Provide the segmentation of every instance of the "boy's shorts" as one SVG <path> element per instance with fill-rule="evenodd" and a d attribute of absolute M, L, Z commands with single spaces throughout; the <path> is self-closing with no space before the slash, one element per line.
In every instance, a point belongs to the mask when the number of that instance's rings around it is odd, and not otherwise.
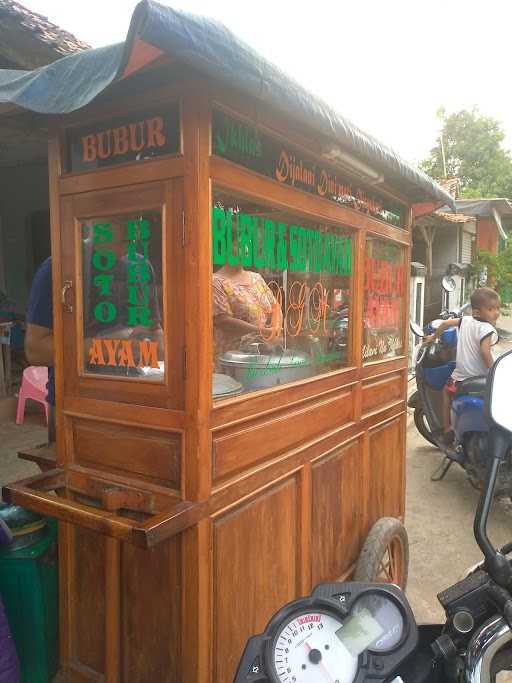
<path fill-rule="evenodd" d="M 451 395 L 455 394 L 457 390 L 457 386 L 456 388 L 457 383 L 450 377 L 447 382 L 444 388 L 447 393 Z"/>

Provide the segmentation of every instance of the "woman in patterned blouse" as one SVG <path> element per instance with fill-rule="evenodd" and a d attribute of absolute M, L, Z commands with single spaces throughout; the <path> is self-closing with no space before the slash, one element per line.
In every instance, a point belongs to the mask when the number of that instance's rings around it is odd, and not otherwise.
<path fill-rule="evenodd" d="M 269 325 L 273 313 L 278 305 L 273 293 L 259 273 L 244 270 L 241 265 L 231 266 L 226 264 L 213 274 L 213 301 L 215 362 L 225 351 L 238 350 L 241 338 L 249 334 L 260 336 L 262 328 Z M 279 310 L 279 328 L 282 324 L 282 316 Z M 275 341 L 281 340 L 279 336 Z"/>

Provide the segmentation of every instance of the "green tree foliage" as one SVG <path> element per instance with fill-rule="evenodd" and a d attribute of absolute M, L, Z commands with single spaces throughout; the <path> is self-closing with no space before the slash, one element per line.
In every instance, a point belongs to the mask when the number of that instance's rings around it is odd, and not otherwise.
<path fill-rule="evenodd" d="M 509 297 L 512 290 L 512 245 L 509 239 L 503 249 L 496 255 L 486 251 L 479 251 L 476 263 L 473 266 L 473 271 L 476 275 L 486 269 L 488 278 L 489 285 L 496 289 L 503 297 L 508 291 Z"/>
<path fill-rule="evenodd" d="M 512 158 L 510 152 L 502 147 L 505 135 L 499 121 L 490 117 L 480 115 L 476 107 L 470 111 L 464 110 L 448 115 L 443 108 L 438 111 L 442 126 L 441 136 L 443 141 L 446 164 L 446 175 L 444 170 L 441 141 L 432 149 L 428 158 L 421 163 L 421 168 L 433 178 L 456 177 L 460 180 L 460 195 L 465 198 L 473 198 L 512 197 Z"/>

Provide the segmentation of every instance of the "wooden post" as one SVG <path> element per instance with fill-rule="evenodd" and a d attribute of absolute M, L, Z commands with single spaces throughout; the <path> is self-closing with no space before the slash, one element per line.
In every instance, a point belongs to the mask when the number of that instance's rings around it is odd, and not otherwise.
<path fill-rule="evenodd" d="M 422 237 L 426 245 L 426 263 L 425 292 L 425 305 L 427 306 L 431 304 L 431 290 L 433 266 L 433 244 L 436 232 L 436 226 L 432 225 L 427 226 L 423 225 L 418 226 Z"/>

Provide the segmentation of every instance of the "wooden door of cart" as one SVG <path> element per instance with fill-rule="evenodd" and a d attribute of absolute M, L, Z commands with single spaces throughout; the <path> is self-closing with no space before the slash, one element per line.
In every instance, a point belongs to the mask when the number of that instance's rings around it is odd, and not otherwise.
<path fill-rule="evenodd" d="M 247 103 L 199 81 L 144 97 L 145 109 L 120 99 L 62 119 L 50 138 L 50 161 L 58 431 L 55 466 L 40 476 L 6 487 L 7 499 L 60 518 L 61 660 L 69 681 L 230 683 L 247 637 L 262 629 L 270 615 L 285 602 L 310 591 L 316 583 L 352 577 L 368 532 L 381 517 L 403 519 L 407 367 L 406 324 L 411 212 L 403 198 L 379 179 L 357 178 L 323 151 L 307 127 L 291 129 L 289 123 L 262 107 L 256 120 Z M 406 544 L 400 529 L 387 523 L 358 568 L 400 582 L 406 578 Z"/>

